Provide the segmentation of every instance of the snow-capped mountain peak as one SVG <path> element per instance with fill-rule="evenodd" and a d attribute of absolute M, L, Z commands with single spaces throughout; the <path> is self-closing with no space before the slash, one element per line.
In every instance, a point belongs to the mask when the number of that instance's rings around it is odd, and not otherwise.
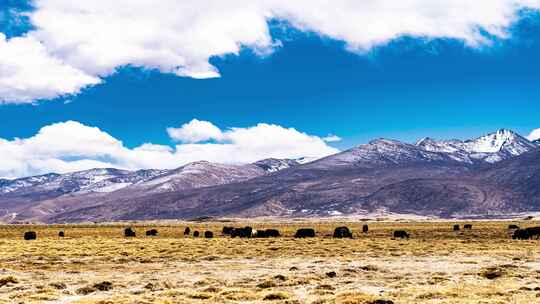
<path fill-rule="evenodd" d="M 524 152 L 526 148 L 531 146 L 531 144 L 528 140 L 514 132 L 510 130 L 505 129 L 501 129 L 494 133 L 489 134 L 478 138 L 477 139 L 465 141 L 466 146 L 469 152 L 480 153 L 493 153 L 498 152 L 502 150 L 508 146 L 513 155 L 518 155 Z"/>
<path fill-rule="evenodd" d="M 434 152 L 448 153 L 456 159 L 465 162 L 473 162 L 482 161 L 492 163 L 528 152 L 537 148 L 537 146 L 518 134 L 510 130 L 502 129 L 496 132 L 485 135 L 478 138 L 464 141 L 458 140 L 447 140 L 437 141 L 430 138 L 425 138 L 417 142 L 417 146 L 429 151 Z"/>

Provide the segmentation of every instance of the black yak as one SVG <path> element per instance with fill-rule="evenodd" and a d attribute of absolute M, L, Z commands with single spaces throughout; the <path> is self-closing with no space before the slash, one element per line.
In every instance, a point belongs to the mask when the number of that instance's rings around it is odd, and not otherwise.
<path fill-rule="evenodd" d="M 199 231 L 194 231 L 193 236 L 194 237 L 199 237 L 199 233 L 200 235 Z"/>
<path fill-rule="evenodd" d="M 519 226 L 512 224 L 511 223 L 508 227 L 509 230 L 519 229 Z"/>
<path fill-rule="evenodd" d="M 254 230 L 253 235 L 255 237 L 260 238 L 279 237 L 280 235 L 279 231 L 276 229 L 268 229 L 262 230 L 262 229 L 260 230 Z"/>
<path fill-rule="evenodd" d="M 230 234 L 232 238 L 238 237 L 243 238 L 252 238 L 250 237 L 254 236 L 254 231 L 252 227 L 247 226 L 243 228 L 234 228 L 231 232 L 231 234 Z"/>
<path fill-rule="evenodd" d="M 267 237 L 280 237 L 280 233 L 279 230 L 275 229 L 266 229 L 265 232 Z"/>
<path fill-rule="evenodd" d="M 126 237 L 134 237 L 136 236 L 136 232 L 131 228 L 126 228 L 124 231 L 125 238 Z"/>
<path fill-rule="evenodd" d="M 453 228 L 454 231 L 459 231 L 460 230 L 460 226 L 458 225 L 454 225 Z"/>
<path fill-rule="evenodd" d="M 156 229 L 152 229 L 147 231 L 146 232 L 146 236 L 156 236 L 158 235 L 158 231 Z"/>
<path fill-rule="evenodd" d="M 366 224 L 364 224 L 362 228 L 362 232 L 364 233 L 368 233 L 369 229 L 368 225 Z"/>
<path fill-rule="evenodd" d="M 519 229 L 515 230 L 512 236 L 513 239 L 521 240 L 525 240 L 529 239 L 529 236 L 526 230 L 524 229 Z"/>
<path fill-rule="evenodd" d="M 335 228 L 333 236 L 335 238 L 353 238 L 353 237 L 352 233 L 348 227 L 342 226 L 344 227 L 339 227 Z"/>
<path fill-rule="evenodd" d="M 540 238 L 540 227 L 530 227 L 525 229 L 529 235 L 529 237 L 532 239 L 535 235 L 537 240 L 538 239 Z"/>
<path fill-rule="evenodd" d="M 65 235 L 64 231 L 59 231 L 58 236 L 62 238 L 63 237 L 65 237 Z"/>
<path fill-rule="evenodd" d="M 27 240 L 35 240 L 37 239 L 37 235 L 36 232 L 32 231 L 29 231 L 24 233 L 24 239 Z"/>
<path fill-rule="evenodd" d="M 208 239 L 211 238 L 213 238 L 213 232 L 211 231 L 205 231 L 204 233 L 204 237 Z"/>
<path fill-rule="evenodd" d="M 188 227 L 186 227 L 184 231 L 184 235 L 187 236 L 185 235 L 190 235 L 190 228 Z"/>
<path fill-rule="evenodd" d="M 259 230 L 254 230 L 253 233 L 253 237 L 258 238 L 267 238 L 268 236 L 266 232 L 266 230 L 262 230 L 263 229 Z"/>
<path fill-rule="evenodd" d="M 393 236 L 394 234 L 394 238 L 406 238 L 408 239 L 410 237 L 408 233 L 406 231 L 402 230 L 395 230 Z"/>
<path fill-rule="evenodd" d="M 465 228 L 463 229 L 472 230 L 472 224 L 465 224 L 464 227 Z"/>
<path fill-rule="evenodd" d="M 515 230 L 513 235 L 512 237 L 513 239 L 524 240 L 533 239 L 536 235 L 536 239 L 540 238 L 540 227 L 529 227 L 531 228 L 519 229 Z"/>
<path fill-rule="evenodd" d="M 302 229 L 298 229 L 294 237 L 297 238 L 308 238 L 315 237 L 316 234 L 314 229 L 312 228 L 300 228 Z"/>
<path fill-rule="evenodd" d="M 234 227 L 225 226 L 224 228 L 223 226 L 222 233 L 224 235 L 231 235 L 231 234 L 234 229 Z"/>

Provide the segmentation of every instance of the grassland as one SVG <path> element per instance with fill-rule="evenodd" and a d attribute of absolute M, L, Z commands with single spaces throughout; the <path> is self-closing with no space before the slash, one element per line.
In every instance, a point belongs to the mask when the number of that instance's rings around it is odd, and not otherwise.
<path fill-rule="evenodd" d="M 540 240 L 513 241 L 507 228 L 509 222 L 474 222 L 473 230 L 454 232 L 450 222 L 369 222 L 370 233 L 361 234 L 361 223 L 322 222 L 256 222 L 248 224 L 256 228 L 278 228 L 285 236 L 274 239 L 233 239 L 219 236 L 223 225 L 243 226 L 247 223 L 203 223 L 145 224 L 50 226 L 0 226 L 0 303 L 343 303 L 371 303 L 379 298 L 397 303 L 540 303 Z M 330 237 L 334 228 L 344 224 L 355 232 L 355 239 L 334 239 Z M 200 231 L 215 231 L 215 239 L 183 237 L 183 229 L 187 226 Z M 314 227 L 319 236 L 314 239 L 293 239 L 292 235 L 299 227 Z M 412 234 L 409 240 L 391 239 L 391 231 L 403 228 Z M 123 238 L 123 227 L 132 226 L 137 232 L 137 238 Z M 34 241 L 23 241 L 22 234 L 29 230 L 37 231 L 38 239 Z M 145 237 L 144 232 L 152 227 L 158 229 L 159 237 Z M 539 222 L 513 222 L 521 226 L 538 226 Z M 57 237 L 60 230 L 66 231 L 66 238 Z"/>

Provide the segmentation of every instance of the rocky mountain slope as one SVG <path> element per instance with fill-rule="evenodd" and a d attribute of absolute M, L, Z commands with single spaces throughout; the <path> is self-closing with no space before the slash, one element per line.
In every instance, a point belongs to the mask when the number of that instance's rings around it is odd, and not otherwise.
<path fill-rule="evenodd" d="M 187 218 L 202 216 L 328 216 L 377 212 L 408 213 L 446 217 L 474 215 L 494 215 L 513 212 L 540 211 L 539 196 L 540 148 L 512 131 L 502 130 L 476 139 L 464 141 L 455 140 L 443 141 L 424 139 L 413 145 L 392 140 L 381 139 L 314 161 L 269 159 L 246 165 L 225 165 L 202 162 L 193 163 L 173 170 L 145 170 L 132 172 L 112 169 L 99 169 L 62 175 L 54 174 L 9 181 L 0 180 L 0 205 L 4 221 L 33 219 L 50 222 L 68 222 L 118 220 Z"/>

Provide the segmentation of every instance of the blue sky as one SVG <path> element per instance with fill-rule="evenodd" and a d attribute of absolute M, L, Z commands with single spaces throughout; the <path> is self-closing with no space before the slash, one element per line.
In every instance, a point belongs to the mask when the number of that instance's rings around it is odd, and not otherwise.
<path fill-rule="evenodd" d="M 154 68 L 118 66 L 115 72 L 101 77 L 103 83 L 82 88 L 80 92 L 57 98 L 46 98 L 37 102 L 0 104 L 0 138 L 11 140 L 15 137 L 26 138 L 33 136 L 44 126 L 71 120 L 96 127 L 132 148 L 148 143 L 173 146 L 174 142 L 165 130 L 169 127 L 178 127 L 194 119 L 209 121 L 223 130 L 232 127 L 246 128 L 261 123 L 273 124 L 322 137 L 333 133 L 343 140 L 327 144 L 342 150 L 380 136 L 412 142 L 424 136 L 439 138 L 471 138 L 502 128 L 509 128 L 526 135 L 540 126 L 540 14 L 528 12 L 507 28 L 508 37 L 497 37 L 484 32 L 489 42 L 472 46 L 464 40 L 450 37 L 421 38 L 404 35 L 368 49 L 351 51 L 347 41 L 311 31 L 300 30 L 286 22 L 270 22 L 269 28 L 272 39 L 280 44 L 267 54 L 262 55 L 250 47 L 243 47 L 238 54 L 227 54 L 210 57 L 210 63 L 219 70 L 220 78 L 198 79 L 160 72 Z M 33 28 L 20 17 L 14 20 L 13 9 L 29 9 L 26 1 L 8 1 L 0 18 L 0 30 L 9 38 L 20 36 Z"/>

